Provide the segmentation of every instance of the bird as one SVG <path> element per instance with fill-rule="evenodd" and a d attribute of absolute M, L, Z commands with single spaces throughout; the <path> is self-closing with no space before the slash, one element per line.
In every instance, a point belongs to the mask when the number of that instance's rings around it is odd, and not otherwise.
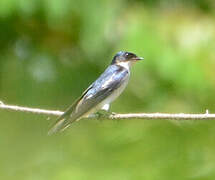
<path fill-rule="evenodd" d="M 67 108 L 65 112 L 57 119 L 55 124 L 51 127 L 47 134 L 51 135 L 60 132 L 61 132 L 70 126 L 74 122 L 80 120 L 81 118 L 88 117 L 93 114 L 99 111 L 99 110 L 103 110 L 108 112 L 110 107 L 110 103 L 116 99 L 123 91 L 127 85 L 130 77 L 130 69 L 132 65 L 136 62 L 145 59 L 140 57 L 133 53 L 125 51 L 119 51 L 113 58 L 110 65 L 107 68 L 98 78 L 98 79 L 93 82 L 82 94 L 71 106 Z"/>

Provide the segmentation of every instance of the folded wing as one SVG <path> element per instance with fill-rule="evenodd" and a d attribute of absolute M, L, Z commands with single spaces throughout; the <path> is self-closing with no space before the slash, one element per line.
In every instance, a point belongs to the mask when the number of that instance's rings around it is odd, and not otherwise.
<path fill-rule="evenodd" d="M 65 112 L 65 113 L 58 118 L 56 122 L 53 126 L 49 131 L 48 134 L 50 135 L 59 131 L 62 131 L 67 128 L 70 124 L 78 119 L 79 119 L 90 111 L 110 95 L 114 90 L 118 89 L 123 82 L 127 79 L 129 75 L 127 69 L 124 68 L 120 66 L 113 65 L 108 67 L 105 72 L 92 84 L 87 88 L 81 96 L 81 97 L 76 100 Z"/>

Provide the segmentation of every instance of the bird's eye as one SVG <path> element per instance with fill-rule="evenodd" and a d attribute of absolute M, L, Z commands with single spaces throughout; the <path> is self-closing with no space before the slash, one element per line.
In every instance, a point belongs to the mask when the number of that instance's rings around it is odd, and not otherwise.
<path fill-rule="evenodd" d="M 133 57 L 133 54 L 131 53 L 126 53 L 125 55 L 126 59 L 129 59 Z"/>

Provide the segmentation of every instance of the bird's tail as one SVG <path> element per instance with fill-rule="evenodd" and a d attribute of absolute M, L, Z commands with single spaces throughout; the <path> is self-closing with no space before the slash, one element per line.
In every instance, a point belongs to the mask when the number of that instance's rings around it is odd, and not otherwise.
<path fill-rule="evenodd" d="M 70 126 L 70 124 L 76 120 L 76 118 L 73 118 L 70 114 L 66 115 L 63 114 L 63 115 L 58 118 L 56 122 L 50 129 L 48 132 L 48 135 L 52 135 L 58 132 L 61 132 Z"/>
<path fill-rule="evenodd" d="M 74 122 L 81 117 L 82 117 L 83 114 L 87 112 L 83 111 L 77 112 L 76 109 L 78 105 L 79 104 L 81 99 L 84 94 L 74 102 L 61 116 L 57 119 L 55 123 L 48 132 L 48 135 L 50 135 L 54 134 L 58 132 L 62 132 L 64 130 L 68 127 L 70 126 L 70 124 Z"/>

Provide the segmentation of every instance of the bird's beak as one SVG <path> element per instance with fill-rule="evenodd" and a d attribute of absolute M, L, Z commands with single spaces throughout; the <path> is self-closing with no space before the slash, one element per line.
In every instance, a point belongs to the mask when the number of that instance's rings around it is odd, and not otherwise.
<path fill-rule="evenodd" d="M 144 60 L 144 58 L 142 57 L 137 57 L 135 58 L 132 59 L 138 61 L 140 60 Z"/>

